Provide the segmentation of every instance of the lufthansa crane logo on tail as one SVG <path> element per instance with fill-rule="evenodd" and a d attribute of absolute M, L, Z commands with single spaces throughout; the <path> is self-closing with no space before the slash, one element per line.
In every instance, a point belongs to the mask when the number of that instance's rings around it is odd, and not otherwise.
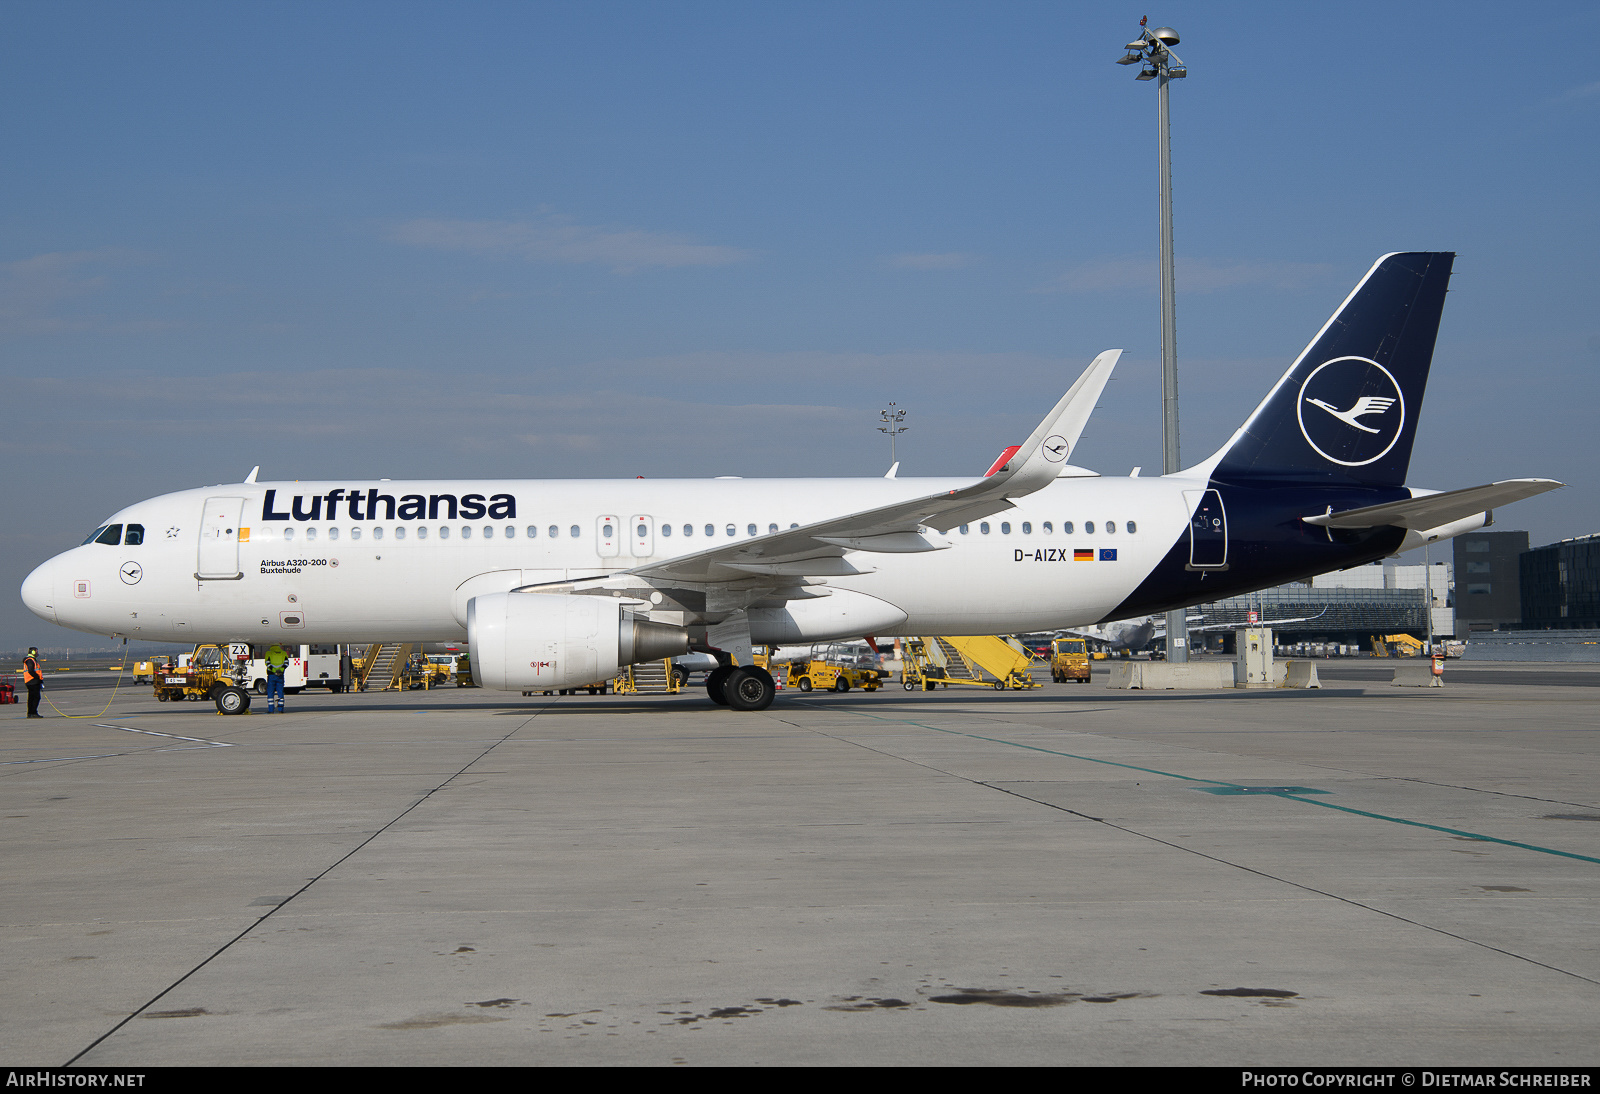
<path fill-rule="evenodd" d="M 1070 445 L 1065 438 L 1059 435 L 1052 435 L 1045 440 L 1041 446 L 1041 450 L 1048 461 L 1054 463 L 1059 463 L 1065 460 L 1070 452 Z"/>
<path fill-rule="evenodd" d="M 1401 436 L 1405 423 L 1404 395 L 1393 375 L 1375 361 L 1359 357 L 1342 357 L 1325 362 L 1312 371 L 1301 387 L 1296 411 L 1301 432 L 1312 448 L 1330 462 L 1347 467 L 1360 467 L 1376 461 L 1388 453 Z"/>

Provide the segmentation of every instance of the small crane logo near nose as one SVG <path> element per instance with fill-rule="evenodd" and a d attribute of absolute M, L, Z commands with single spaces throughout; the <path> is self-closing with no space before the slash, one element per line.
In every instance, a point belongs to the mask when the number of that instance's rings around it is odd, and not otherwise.
<path fill-rule="evenodd" d="M 130 585 L 138 583 L 142 577 L 142 568 L 137 562 L 130 562 L 123 565 L 120 571 L 120 575 L 123 582 Z"/>

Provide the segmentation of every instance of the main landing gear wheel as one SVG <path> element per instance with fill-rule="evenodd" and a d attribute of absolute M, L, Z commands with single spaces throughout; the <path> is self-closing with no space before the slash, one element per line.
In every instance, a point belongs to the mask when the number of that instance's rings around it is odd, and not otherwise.
<path fill-rule="evenodd" d="M 724 685 L 734 670 L 732 666 L 721 666 L 707 674 L 705 685 L 709 698 L 718 705 L 728 706 L 729 701 L 724 692 Z"/>
<path fill-rule="evenodd" d="M 214 699 L 218 712 L 225 715 L 236 715 L 245 713 L 250 705 L 250 694 L 242 688 L 235 686 L 229 686 L 215 692 Z"/>
<path fill-rule="evenodd" d="M 732 669 L 723 688 L 726 704 L 732 709 L 742 711 L 759 711 L 768 708 L 774 700 L 776 692 L 775 684 L 771 675 L 757 665 Z"/>

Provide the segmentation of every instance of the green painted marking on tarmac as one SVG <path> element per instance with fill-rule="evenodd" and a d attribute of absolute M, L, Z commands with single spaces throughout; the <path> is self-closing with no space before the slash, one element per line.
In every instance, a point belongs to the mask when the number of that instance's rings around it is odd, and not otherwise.
<path fill-rule="evenodd" d="M 1600 864 L 1600 858 L 1588 856 L 1436 825 L 1376 813 L 1335 804 L 1330 802 L 1299 797 L 1291 794 L 1283 794 L 1284 798 L 1373 819 L 1450 834 L 1478 841 L 1494 843 L 1561 857 Z"/>
<path fill-rule="evenodd" d="M 1272 796 L 1368 818 L 1575 860 L 1600 864 L 1600 858 L 1377 813 L 1303 796 L 1307 794 L 1323 794 L 1329 792 L 1302 787 L 1252 787 L 1221 780 L 1205 779 L 1114 761 L 961 731 L 953 730 L 904 719 L 893 719 L 851 710 L 860 717 L 887 723 L 911 725 L 945 734 L 1141 772 L 1198 784 L 1210 784 L 1196 788 L 1220 796 Z"/>

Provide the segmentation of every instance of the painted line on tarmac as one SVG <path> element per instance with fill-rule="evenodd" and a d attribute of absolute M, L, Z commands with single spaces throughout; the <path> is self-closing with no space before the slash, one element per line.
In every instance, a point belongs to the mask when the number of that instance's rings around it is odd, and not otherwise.
<path fill-rule="evenodd" d="M 103 723 L 95 723 L 95 728 L 106 728 L 161 737 L 176 740 L 193 742 L 206 747 L 234 747 L 234 743 L 213 741 L 209 739 L 189 737 Z"/>
<path fill-rule="evenodd" d="M 181 747 L 150 750 L 144 753 L 187 750 L 195 748 L 226 747 L 234 747 L 234 743 L 213 741 L 208 739 L 188 737 L 102 723 L 95 723 L 95 728 L 105 728 L 166 738 L 180 741 L 193 742 L 192 747 Z M 7 766 L 119 757 L 129 753 L 108 753 L 58 757 L 52 757 L 10 761 L 0 761 L 0 766 Z"/>
<path fill-rule="evenodd" d="M 40 758 L 36 759 L 13 761 L 0 761 L 0 766 L 16 765 L 83 760 L 97 758 L 108 758 L 126 755 L 126 753 L 112 753 L 108 754 L 94 754 L 75 756 Z"/>
<path fill-rule="evenodd" d="M 1272 796 L 1368 818 L 1531 851 L 1600 865 L 1600 857 L 1594 857 L 1487 835 L 1339 805 L 1324 800 L 1283 792 L 1268 792 L 1258 796 Z M 849 712 L 861 717 L 882 722 L 911 725 L 951 735 L 1110 766 L 1118 767 L 1193 783 L 1237 789 L 1259 790 L 1227 781 L 1201 778 L 1056 750 L 957 730 L 947 729 L 905 719 L 895 719 L 854 711 Z"/>

